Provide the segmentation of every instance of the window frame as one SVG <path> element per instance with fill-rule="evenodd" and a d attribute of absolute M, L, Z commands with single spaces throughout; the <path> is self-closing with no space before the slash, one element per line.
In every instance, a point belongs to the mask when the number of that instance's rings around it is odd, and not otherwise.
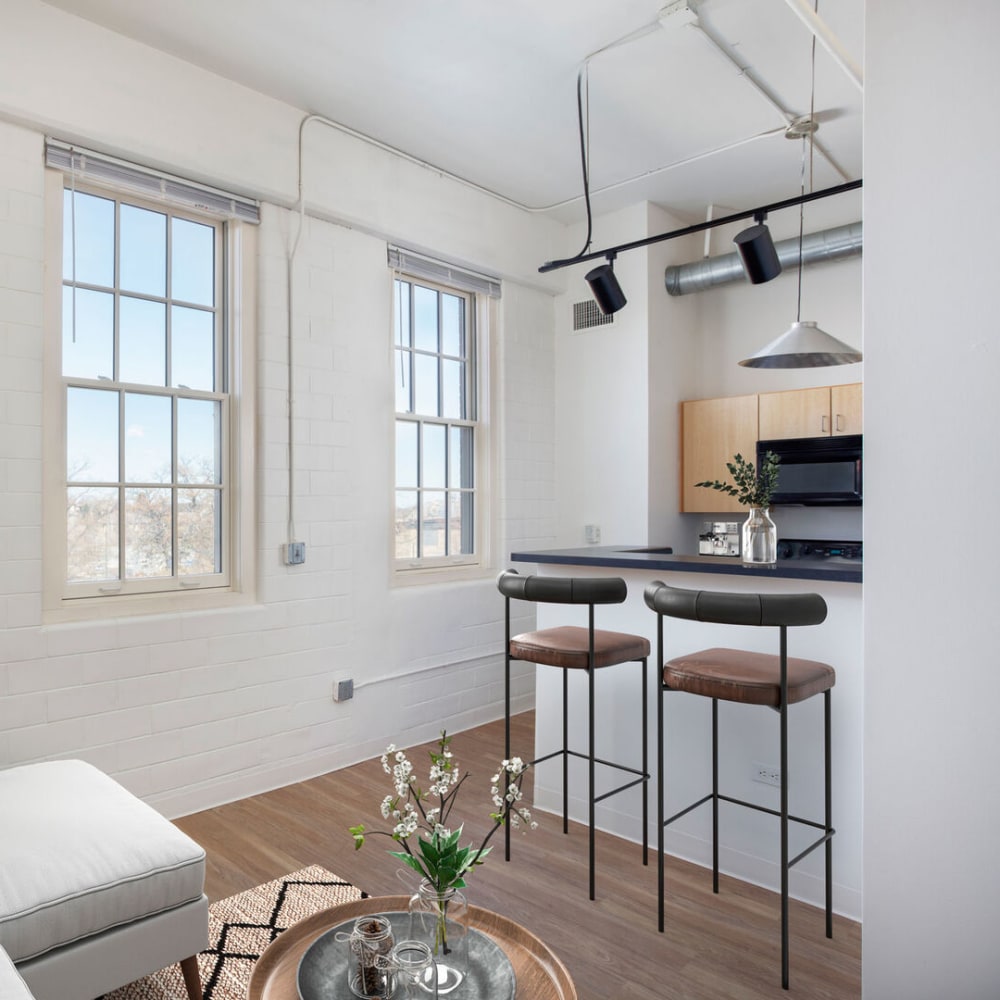
<path fill-rule="evenodd" d="M 54 622 L 227 606 L 253 600 L 255 565 L 254 439 L 253 434 L 255 346 L 254 342 L 256 226 L 178 204 L 143 197 L 124 187 L 76 178 L 59 169 L 46 168 L 45 258 L 48 262 L 45 293 L 43 533 L 43 621 Z M 221 471 L 223 573 L 173 577 L 165 589 L 162 578 L 78 585 L 67 581 L 67 510 L 66 506 L 67 392 L 70 385 L 111 389 L 123 395 L 134 386 L 63 376 L 62 353 L 64 191 L 71 189 L 218 227 L 215 242 L 218 263 L 216 278 L 219 340 L 215 357 L 222 360 L 222 390 L 193 392 L 135 384 L 140 393 L 174 398 L 221 399 L 222 439 Z M 117 284 L 117 246 L 115 296 L 121 294 Z M 171 483 L 172 499 L 178 484 Z"/>
<path fill-rule="evenodd" d="M 481 577 L 489 570 L 492 556 L 493 527 L 489 488 L 493 480 L 490 413 L 491 330 L 496 322 L 496 300 L 490 296 L 396 268 L 390 268 L 389 289 L 392 301 L 389 346 L 393 383 L 393 417 L 391 424 L 390 470 L 389 554 L 394 584 L 404 584 Z M 401 420 L 416 423 L 418 442 L 424 425 L 440 425 L 446 428 L 446 442 L 450 427 L 472 427 L 473 484 L 469 491 L 473 498 L 473 552 L 467 553 L 397 558 L 395 533 L 397 485 L 396 478 L 396 428 Z M 466 388 L 474 416 L 454 417 L 399 411 L 396 407 L 396 385 L 399 378 L 400 352 L 395 338 L 400 315 L 396 281 L 410 282 L 411 310 L 414 285 L 461 298 L 466 304 Z M 433 353 L 440 360 L 455 357 L 441 350 L 430 352 L 415 349 L 411 343 L 408 354 Z M 416 493 L 440 489 L 417 484 Z M 446 478 L 444 494 L 451 491 Z M 415 393 L 411 366 L 411 392 Z M 443 389 L 439 381 L 439 404 Z"/>

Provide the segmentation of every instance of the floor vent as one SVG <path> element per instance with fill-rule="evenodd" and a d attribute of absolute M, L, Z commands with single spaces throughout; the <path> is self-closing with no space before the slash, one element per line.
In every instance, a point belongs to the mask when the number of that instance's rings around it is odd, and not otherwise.
<path fill-rule="evenodd" d="M 578 331 L 612 323 L 614 319 L 614 314 L 604 315 L 594 299 L 589 299 L 585 301 L 573 303 L 573 330 Z"/>

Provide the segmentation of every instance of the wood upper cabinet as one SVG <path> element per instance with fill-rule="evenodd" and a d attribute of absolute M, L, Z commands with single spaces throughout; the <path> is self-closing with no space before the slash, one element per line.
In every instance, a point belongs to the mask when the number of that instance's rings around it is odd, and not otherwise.
<path fill-rule="evenodd" d="M 806 437 L 837 436 L 862 433 L 862 383 L 759 394 L 759 438 L 763 440 Z"/>
<path fill-rule="evenodd" d="M 751 395 L 681 402 L 681 471 L 680 508 L 682 512 L 739 512 L 744 510 L 735 498 L 715 490 L 694 487 L 696 482 L 720 480 L 731 481 L 726 466 L 737 452 L 751 461 L 755 460 L 756 441 L 758 437 L 758 395 Z"/>
<path fill-rule="evenodd" d="M 863 433 L 863 387 L 862 383 L 831 386 L 831 432 L 833 436 L 859 434 Z"/>

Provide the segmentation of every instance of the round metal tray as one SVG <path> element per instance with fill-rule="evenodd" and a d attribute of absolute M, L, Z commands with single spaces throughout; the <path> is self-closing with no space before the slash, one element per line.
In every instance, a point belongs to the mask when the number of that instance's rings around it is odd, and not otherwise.
<path fill-rule="evenodd" d="M 346 942 L 335 940 L 338 932 L 350 933 L 355 925 L 352 919 L 335 926 L 321 935 L 307 948 L 298 965 L 297 986 L 300 1000 L 357 1000 L 348 985 L 347 974 L 349 951 Z M 513 1000 L 515 993 L 515 976 L 510 960 L 497 943 L 482 932 L 468 928 L 468 956 L 469 966 L 465 980 L 448 996 L 448 1000 Z M 409 914 L 401 912 L 383 913 L 394 926 L 404 927 Z"/>

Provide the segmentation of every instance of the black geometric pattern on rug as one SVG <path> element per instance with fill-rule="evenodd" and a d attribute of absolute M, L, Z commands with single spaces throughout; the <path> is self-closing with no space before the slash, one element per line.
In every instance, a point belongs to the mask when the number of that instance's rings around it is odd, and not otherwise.
<path fill-rule="evenodd" d="M 204 1000 L 214 1000 L 216 985 L 226 961 L 242 961 L 255 962 L 268 944 L 272 942 L 295 921 L 281 921 L 282 910 L 290 887 L 336 887 L 351 888 L 351 883 L 340 881 L 285 878 L 280 881 L 277 898 L 266 921 L 250 923 L 242 922 L 223 922 L 216 945 L 205 950 L 200 954 L 214 958 L 210 974 L 202 983 Z M 243 950 L 240 946 L 249 937 L 258 938 L 258 931 L 266 938 L 264 945 L 250 950 Z M 361 891 L 361 898 L 368 898 L 368 893 Z"/>
<path fill-rule="evenodd" d="M 321 910 L 369 895 L 321 866 L 313 865 L 209 904 L 209 947 L 197 956 L 205 1000 L 245 1000 L 253 969 L 261 953 L 282 931 Z M 179 965 L 176 963 L 107 994 L 103 1000 L 188 1000 Z"/>

